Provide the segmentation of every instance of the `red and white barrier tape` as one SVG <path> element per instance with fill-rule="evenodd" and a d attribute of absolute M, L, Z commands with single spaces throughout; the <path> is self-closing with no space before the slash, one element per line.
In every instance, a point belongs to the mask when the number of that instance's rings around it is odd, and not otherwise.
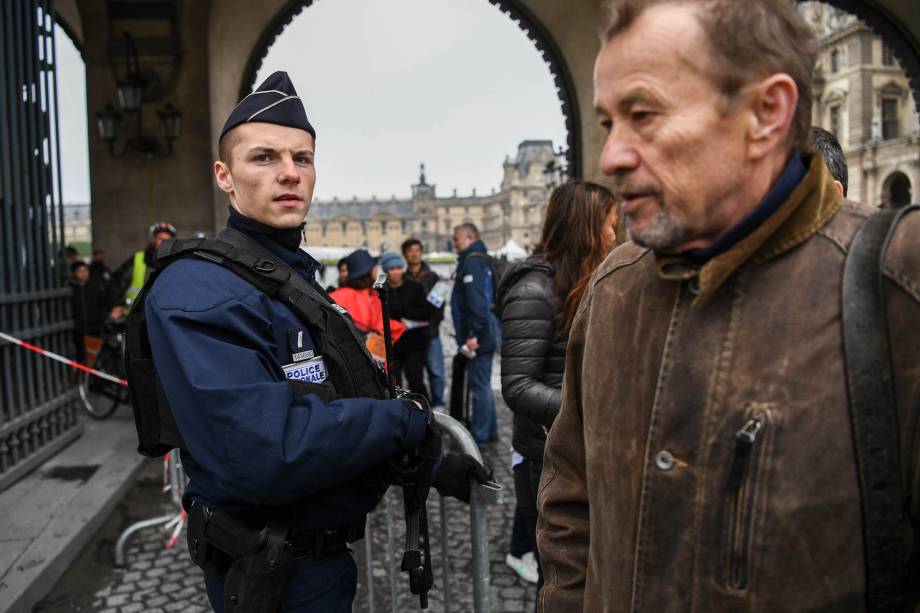
<path fill-rule="evenodd" d="M 127 381 L 114 376 L 110 374 L 93 369 L 80 363 L 57 354 L 43 349 L 4 333 L 0 331 L 0 339 L 10 342 L 21 347 L 57 361 L 95 376 L 124 386 L 128 385 Z"/>

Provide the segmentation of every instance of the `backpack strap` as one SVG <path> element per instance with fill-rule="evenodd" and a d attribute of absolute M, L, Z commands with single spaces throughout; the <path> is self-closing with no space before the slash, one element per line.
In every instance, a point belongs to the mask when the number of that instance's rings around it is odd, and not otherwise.
<path fill-rule="evenodd" d="M 906 501 L 902 488 L 898 421 L 885 297 L 884 268 L 885 255 L 898 221 L 908 212 L 920 207 L 912 206 L 897 210 L 882 210 L 868 219 L 857 233 L 845 262 L 842 295 L 842 318 L 845 362 L 851 422 L 861 496 L 867 608 L 869 612 L 899 611 L 902 605 L 906 556 Z"/>
<path fill-rule="evenodd" d="M 176 258 L 193 256 L 211 261 L 227 268 L 268 295 L 286 304 L 302 319 L 320 331 L 320 337 L 313 340 L 324 345 L 321 349 L 325 352 L 333 352 L 343 366 L 342 372 L 336 371 L 333 376 L 340 394 L 379 397 L 385 388 L 380 387 L 382 372 L 366 347 L 364 340 L 346 311 L 334 303 L 325 292 L 305 279 L 283 260 L 245 234 L 227 227 L 214 239 L 189 239 L 164 242 L 157 253 L 157 266 L 164 266 Z M 334 341 L 326 343 L 326 337 Z"/>
<path fill-rule="evenodd" d="M 370 363 L 374 362 L 352 320 L 345 310 L 335 305 L 326 292 L 312 285 L 285 262 L 245 235 L 233 229 L 228 228 L 219 233 L 218 240 L 229 244 L 241 251 L 246 250 L 255 254 L 253 269 L 262 276 L 277 282 L 277 286 L 266 292 L 289 305 L 293 309 L 316 325 L 326 318 L 317 310 L 317 306 L 330 316 L 344 321 L 349 333 Z"/>

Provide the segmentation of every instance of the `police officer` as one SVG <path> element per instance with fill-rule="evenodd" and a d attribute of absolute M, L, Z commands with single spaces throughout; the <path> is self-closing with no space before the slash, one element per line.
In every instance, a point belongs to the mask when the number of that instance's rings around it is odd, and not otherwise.
<path fill-rule="evenodd" d="M 356 588 L 356 568 L 346 543 L 362 536 L 365 519 L 387 486 L 389 460 L 417 449 L 441 494 L 468 499 L 470 477 L 485 480 L 489 473 L 467 456 L 440 456 L 440 438 L 421 402 L 386 398 L 383 392 L 364 397 L 329 396 L 329 383 L 345 373 L 335 372 L 347 344 L 338 339 L 312 338 L 316 332 L 291 306 L 260 289 L 211 256 L 182 258 L 170 264 L 155 278 L 143 303 L 150 348 L 163 390 L 184 442 L 183 463 L 190 479 L 184 504 L 190 512 L 189 541 L 192 556 L 204 569 L 208 597 L 216 612 L 231 608 L 269 584 L 267 598 L 289 611 L 350 612 Z M 213 166 L 216 181 L 231 201 L 228 229 L 289 267 L 310 284 L 301 291 L 323 309 L 332 309 L 313 275 L 320 264 L 299 248 L 315 182 L 315 132 L 287 74 L 278 71 L 238 104 L 224 124 L 219 143 L 219 159 Z M 262 546 L 262 556 L 245 557 Z M 281 567 L 287 576 L 276 580 Z M 308 388 L 291 387 L 292 380 Z"/>

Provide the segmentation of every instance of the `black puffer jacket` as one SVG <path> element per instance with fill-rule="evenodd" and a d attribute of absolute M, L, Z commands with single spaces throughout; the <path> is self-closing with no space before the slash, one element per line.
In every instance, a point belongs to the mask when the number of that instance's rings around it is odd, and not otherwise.
<path fill-rule="evenodd" d="M 547 429 L 552 425 L 560 407 L 565 353 L 568 331 L 557 332 L 556 323 L 563 305 L 555 293 L 552 268 L 545 262 L 533 257 L 511 266 L 503 276 L 497 295 L 503 323 L 501 374 L 502 396 L 514 414 L 512 447 L 527 459 L 542 461 Z"/>

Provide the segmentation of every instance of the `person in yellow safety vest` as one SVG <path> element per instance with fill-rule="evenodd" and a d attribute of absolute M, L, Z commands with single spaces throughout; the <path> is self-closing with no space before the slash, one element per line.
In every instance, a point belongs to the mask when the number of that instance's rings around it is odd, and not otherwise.
<path fill-rule="evenodd" d="M 150 270 L 149 265 L 152 261 L 156 250 L 163 241 L 176 237 L 176 230 L 174 226 L 166 222 L 161 221 L 152 225 L 149 230 L 150 241 L 144 249 L 136 252 L 126 260 L 113 274 L 110 289 L 110 296 L 114 305 L 110 313 L 110 319 L 119 319 L 125 316 L 126 311 L 137 297 L 146 280 Z"/>

